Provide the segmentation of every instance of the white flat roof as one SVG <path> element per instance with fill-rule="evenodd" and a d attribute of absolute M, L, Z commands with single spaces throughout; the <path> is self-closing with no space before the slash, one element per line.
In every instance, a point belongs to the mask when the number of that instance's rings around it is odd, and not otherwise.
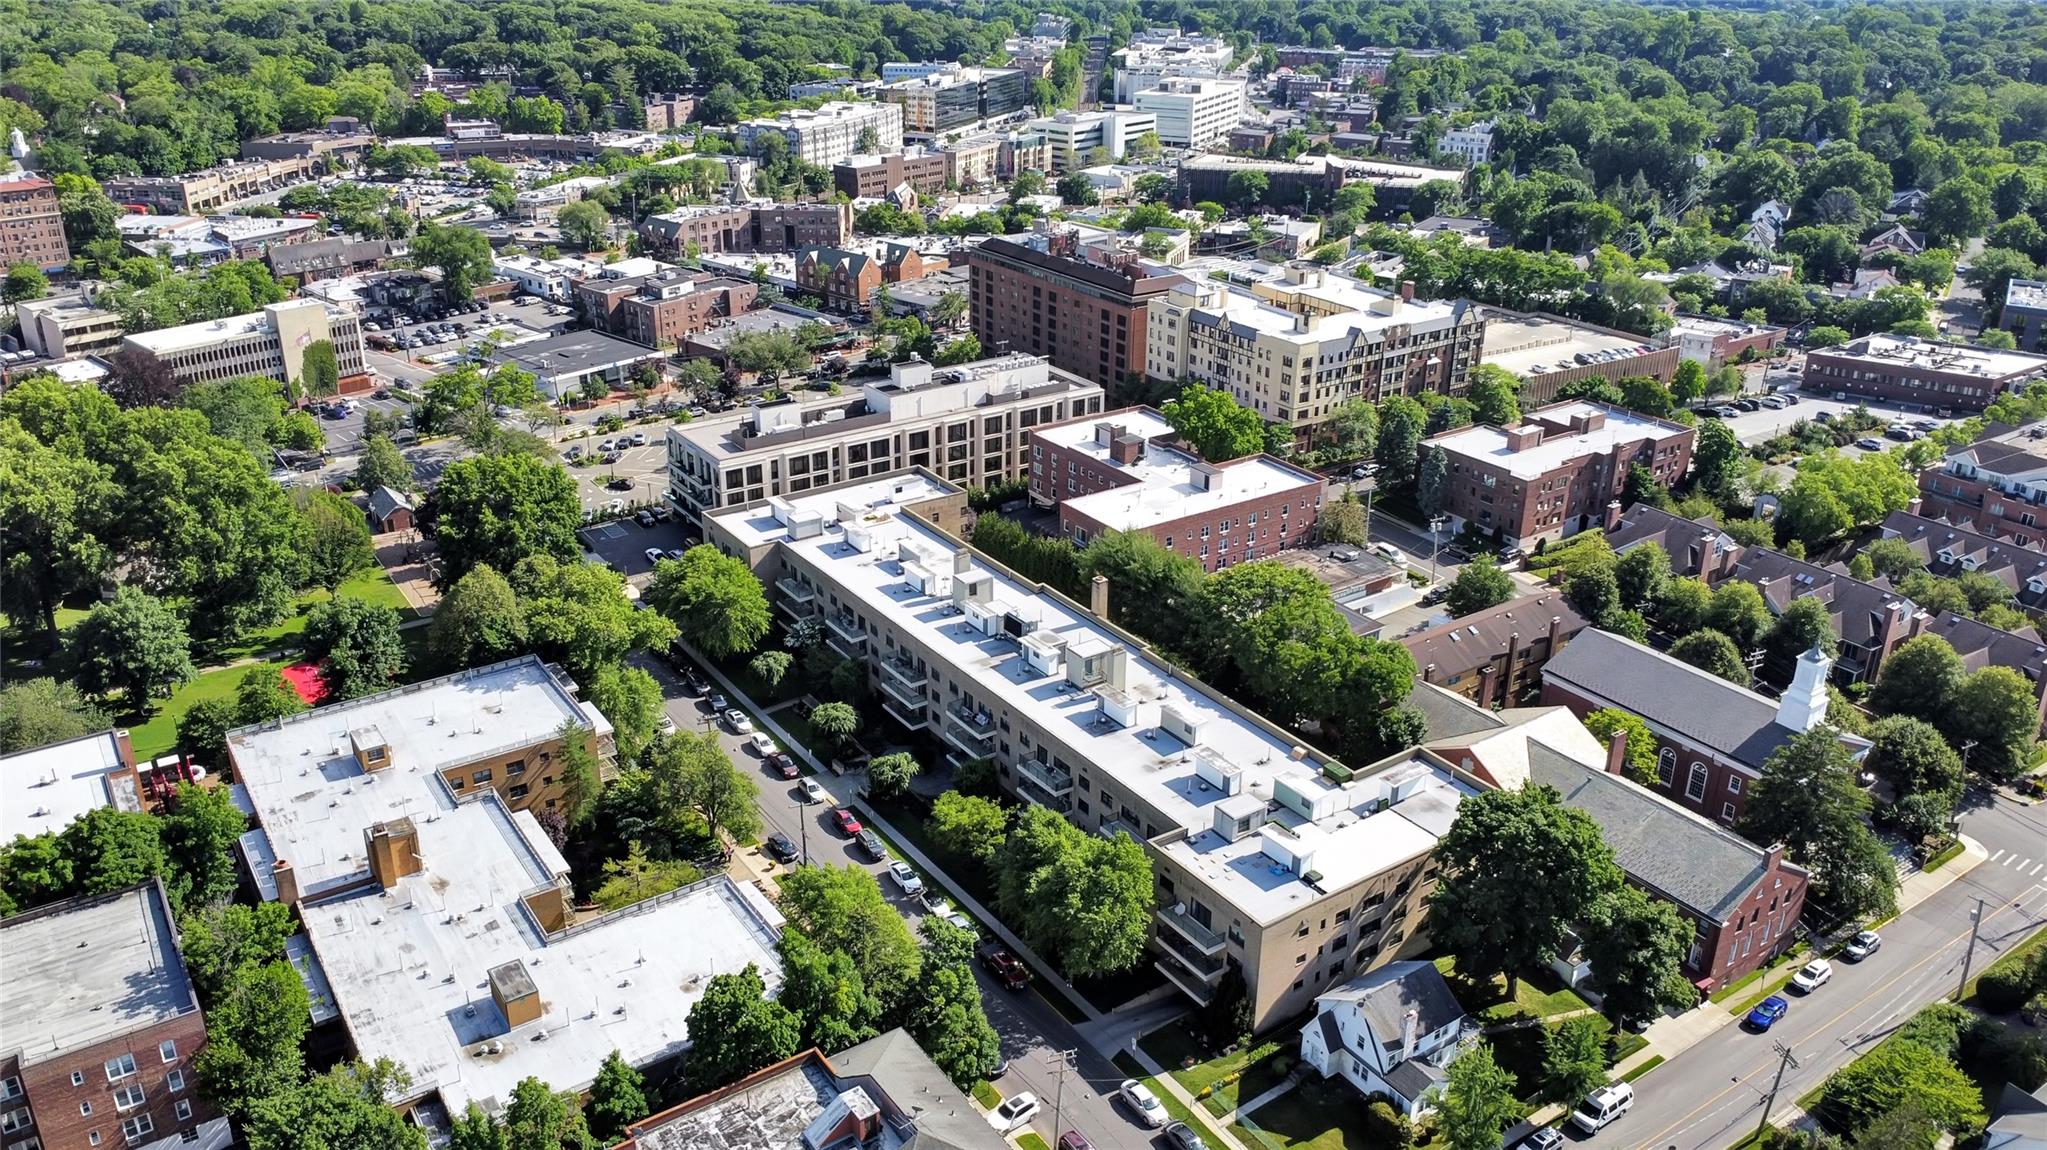
<path fill-rule="evenodd" d="M 325 310 L 326 305 L 319 300 L 302 298 L 269 305 L 264 309 L 242 315 L 166 328 L 127 336 L 128 341 L 158 355 L 214 345 L 235 338 L 268 333 L 272 330 L 269 307 L 284 311 L 311 307 Z"/>
<path fill-rule="evenodd" d="M 363 844 L 364 827 L 409 816 L 425 817 L 453 806 L 432 783 L 440 770 L 546 740 L 568 722 L 610 730 L 600 713 L 581 704 L 539 659 L 529 656 L 232 732 L 227 738 L 238 781 L 247 789 L 271 856 L 291 862 L 302 898 L 357 882 L 369 871 Z M 393 765 L 372 775 L 359 767 L 351 748 L 350 731 L 373 726 L 382 731 Z M 448 828 L 447 834 L 475 834 L 464 824 Z M 445 833 L 423 825 L 422 840 Z"/>
<path fill-rule="evenodd" d="M 1149 439 L 1171 433 L 1171 426 L 1157 413 L 1135 408 L 1058 425 L 1035 432 L 1044 441 L 1091 456 L 1102 467 L 1135 480 L 1121 486 L 1064 500 L 1065 505 L 1090 517 L 1110 529 L 1127 531 L 1206 513 L 1247 500 L 1324 485 L 1321 479 L 1266 456 L 1253 456 L 1222 464 L 1208 486 L 1198 483 L 1198 460 L 1182 451 L 1147 444 L 1139 460 L 1127 465 L 1114 462 L 1108 445 L 1097 441 L 1095 426 L 1105 423 L 1117 426 L 1122 433 Z"/>
<path fill-rule="evenodd" d="M 1189 304 L 1178 287 L 1168 297 L 1176 306 L 1186 306 L 1208 319 L 1212 325 L 1228 325 L 1295 343 L 1321 343 L 1339 338 L 1345 333 L 1373 334 L 1397 325 L 1424 330 L 1454 321 L 1457 304 L 1436 300 L 1403 301 L 1393 297 L 1342 289 L 1306 288 L 1271 279 L 1274 288 L 1301 290 L 1307 295 L 1340 306 L 1376 303 L 1383 311 L 1357 309 L 1306 317 L 1305 331 L 1299 315 L 1236 286 L 1213 282 L 1190 285 L 1200 302 Z"/>
<path fill-rule="evenodd" d="M 23 1065 L 35 1065 L 154 1025 L 198 1009 L 159 887 L 153 883 L 103 898 L 73 900 L 20 914 L 0 924 L 0 1041 L 7 1050 L 20 1052 Z"/>
<path fill-rule="evenodd" d="M 47 832 L 60 832 L 77 818 L 94 809 L 111 805 L 128 812 L 141 810 L 133 784 L 126 776 L 115 732 L 109 731 L 0 757 L 0 841 L 11 842 L 17 835 L 31 837 Z"/>
<path fill-rule="evenodd" d="M 1999 379 L 2032 371 L 2047 370 L 2047 357 L 2010 350 L 1989 349 L 1981 346 L 1939 342 L 1916 337 L 1874 334 L 1845 345 L 1829 348 L 1814 354 L 1893 367 L 1905 367 Z"/>
<path fill-rule="evenodd" d="M 1394 808 L 1399 821 L 1374 821 L 1369 830 L 1352 830 L 1360 809 L 1385 793 L 1380 771 L 1341 786 L 1323 778 L 1320 760 L 1279 729 L 1255 720 L 1162 666 L 1081 610 L 997 571 L 977 555 L 970 558 L 968 573 L 988 580 L 996 608 L 1030 624 L 1029 635 L 1100 653 L 1122 645 L 1129 652 L 1122 696 L 1133 709 L 1129 727 L 1104 718 L 1097 691 L 1074 687 L 1062 672 L 1042 673 L 1027 662 L 1017 639 L 984 635 L 956 607 L 950 594 L 928 595 L 911 582 L 906 561 L 951 573 L 958 542 L 902 509 L 924 495 L 922 487 L 897 495 L 895 486 L 918 477 L 895 476 L 716 514 L 720 526 L 751 546 L 776 541 L 839 583 L 837 593 L 848 606 L 913 636 L 950 665 L 949 672 L 986 710 L 1028 715 L 1035 726 L 1052 734 L 1076 770 L 1099 771 L 1116 791 L 1137 795 L 1196 840 L 1209 830 L 1217 807 L 1232 797 L 1196 773 L 1213 776 L 1218 765 L 1239 771 L 1240 793 L 1272 801 L 1277 784 L 1332 804 L 1331 812 L 1304 832 L 1323 841 L 1314 866 L 1324 890 L 1428 849 L 1420 836 L 1440 834 L 1463 791 L 1438 769 L 1419 785 L 1436 797 L 1409 809 L 1421 794 Z M 1301 901 L 1321 897 L 1298 873 L 1275 874 L 1269 857 L 1259 864 L 1203 869 L 1221 899 L 1264 922 Z M 821 515 L 827 527 L 809 538 L 793 538 L 786 523 L 806 513 Z M 1160 728 L 1167 709 L 1197 729 L 1195 747 Z M 1282 807 L 1272 818 L 1299 828 L 1310 821 Z M 837 520 L 841 504 L 852 510 L 854 533 Z M 1260 850 L 1255 829 L 1248 850 Z"/>
<path fill-rule="evenodd" d="M 1644 353 L 1633 350 L 1648 343 L 1644 339 L 1616 336 L 1560 320 L 1530 320 L 1494 312 L 1489 314 L 1480 360 L 1521 376 L 1535 375 L 1577 367 L 1574 357 L 1579 354 L 1617 353 L 1615 361 Z"/>
<path fill-rule="evenodd" d="M 1620 409 L 1581 401 L 1569 401 L 1528 412 L 1521 425 L 1532 424 L 1537 414 L 1550 422 L 1565 422 L 1578 415 L 1604 414 L 1604 425 L 1588 432 L 1546 432 L 1541 442 L 1518 451 L 1509 449 L 1507 429 L 1488 425 L 1474 425 L 1427 439 L 1426 445 L 1439 446 L 1452 455 L 1478 459 L 1507 470 L 1514 477 L 1525 480 L 1539 478 L 1567 462 L 1586 455 L 1605 453 L 1619 444 L 1674 435 L 1685 429 Z"/>

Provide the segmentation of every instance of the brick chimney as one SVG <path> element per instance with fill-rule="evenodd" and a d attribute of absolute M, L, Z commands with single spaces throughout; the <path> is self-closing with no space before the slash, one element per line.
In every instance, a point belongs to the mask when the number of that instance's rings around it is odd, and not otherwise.
<path fill-rule="evenodd" d="M 1627 741 L 1629 736 L 1624 728 L 1614 732 L 1608 751 L 1606 769 L 1608 773 L 1617 776 L 1622 774 L 1628 751 Z"/>
<path fill-rule="evenodd" d="M 1717 532 L 1708 530 L 1702 536 L 1699 543 L 1699 569 L 1696 575 L 1710 584 L 1712 580 L 1712 574 L 1716 566 Z"/>
<path fill-rule="evenodd" d="M 1398 286 L 1398 294 L 1403 301 L 1412 302 L 1415 294 L 1415 283 L 1411 280 L 1401 280 Z"/>
<path fill-rule="evenodd" d="M 274 862 L 272 869 L 272 877 L 278 891 L 278 901 L 287 907 L 297 903 L 300 892 L 295 872 L 289 860 L 279 859 Z"/>
<path fill-rule="evenodd" d="M 1612 500 L 1607 503 L 1604 510 L 1603 523 L 1603 529 L 1608 532 L 1615 530 L 1622 522 L 1623 507 L 1619 500 Z"/>
<path fill-rule="evenodd" d="M 1547 658 L 1554 658 L 1560 651 L 1562 625 L 1561 614 L 1552 616 L 1548 628 L 1548 639 Z"/>
<path fill-rule="evenodd" d="M 1513 453 L 1529 449 L 1540 444 L 1543 437 L 1543 428 L 1535 425 L 1523 425 L 1506 431 L 1507 449 Z"/>
<path fill-rule="evenodd" d="M 1916 494 L 1907 504 L 1906 510 L 1909 514 L 1916 515 L 1921 515 L 1923 512 L 1923 498 Z"/>
<path fill-rule="evenodd" d="M 393 889 L 400 878 L 423 870 L 416 828 L 409 816 L 373 825 L 364 830 L 366 852 L 372 877 L 385 890 Z"/>
<path fill-rule="evenodd" d="M 1097 618 L 1108 619 L 1109 583 L 1106 577 L 1098 574 L 1091 579 L 1089 591 L 1089 609 Z"/>

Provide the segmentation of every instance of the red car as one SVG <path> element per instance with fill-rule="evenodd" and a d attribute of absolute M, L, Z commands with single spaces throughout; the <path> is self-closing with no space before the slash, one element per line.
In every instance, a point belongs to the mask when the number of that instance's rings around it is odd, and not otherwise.
<path fill-rule="evenodd" d="M 857 836 L 863 829 L 862 825 L 853 812 L 847 808 L 836 808 L 833 817 L 840 831 L 849 837 Z"/>
<path fill-rule="evenodd" d="M 982 951 L 981 958 L 984 966 L 994 978 L 1006 988 L 1012 990 L 1021 990 L 1029 980 L 1028 968 L 1013 954 L 1001 946 L 989 946 Z"/>
<path fill-rule="evenodd" d="M 782 778 L 792 780 L 798 778 L 801 772 L 799 764 L 788 754 L 781 752 L 775 752 L 765 756 L 767 764 Z"/>

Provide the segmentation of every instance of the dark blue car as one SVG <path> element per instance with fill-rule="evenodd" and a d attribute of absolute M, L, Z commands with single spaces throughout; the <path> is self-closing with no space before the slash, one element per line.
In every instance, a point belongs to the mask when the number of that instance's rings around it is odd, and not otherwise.
<path fill-rule="evenodd" d="M 1769 1030 L 1773 1024 L 1788 1012 L 1788 1001 L 1781 996 L 1771 995 L 1751 1010 L 1746 1020 L 1749 1025 L 1759 1032 Z"/>

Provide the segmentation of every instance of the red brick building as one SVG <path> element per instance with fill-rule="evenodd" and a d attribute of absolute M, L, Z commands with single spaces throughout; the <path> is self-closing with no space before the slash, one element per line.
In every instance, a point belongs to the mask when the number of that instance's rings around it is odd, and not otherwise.
<path fill-rule="evenodd" d="M 1109 531 L 1142 531 L 1170 550 L 1200 561 L 1207 571 L 1271 556 L 1284 548 L 1312 543 L 1327 483 L 1319 476 L 1261 453 L 1216 465 L 1167 444 L 1175 437 L 1161 413 L 1140 406 L 1032 430 L 1028 488 L 1035 504 L 1057 508 L 1060 533 L 1082 544 Z"/>
<path fill-rule="evenodd" d="M 0 177 L 0 267 L 28 263 L 46 271 L 60 269 L 68 265 L 70 255 L 54 186 L 50 181 L 34 176 L 18 176 L 11 178 Z"/>
<path fill-rule="evenodd" d="M 778 204 L 749 207 L 724 206 L 692 207 L 646 219 L 639 232 L 652 254 L 683 252 L 693 247 L 703 253 L 738 252 L 795 252 L 806 247 L 845 245 L 853 235 L 853 211 L 850 204 L 825 203 L 817 204 Z"/>
<path fill-rule="evenodd" d="M 1110 388 L 1142 376 L 1145 370 L 1148 304 L 1179 277 L 1152 273 L 1143 263 L 1129 262 L 1113 267 L 1089 262 L 1079 255 L 1077 237 L 1069 233 L 1031 237 L 1040 247 L 999 238 L 989 240 L 968 252 L 969 300 L 973 330 L 987 354 L 1009 351 L 1045 356 L 1055 366 Z"/>
<path fill-rule="evenodd" d="M 2000 394 L 2037 377 L 2047 376 L 2047 356 L 1927 340 L 1918 337 L 1875 334 L 1835 347 L 1808 352 L 1801 389 L 1818 394 L 1874 399 L 1932 410 L 1980 412 Z"/>
<path fill-rule="evenodd" d="M 750 311 L 758 295 L 758 286 L 750 282 L 671 269 L 650 275 L 619 280 L 592 279 L 577 284 L 575 290 L 584 315 L 596 329 L 651 347 L 681 346 L 689 335 L 709 328 L 715 321 Z"/>
<path fill-rule="evenodd" d="M 935 150 L 911 153 L 893 153 L 877 156 L 854 157 L 833 166 L 834 189 L 853 199 L 886 197 L 901 184 L 908 183 L 915 192 L 924 197 L 944 192 L 949 176 L 948 154 Z"/>
<path fill-rule="evenodd" d="M 193 1062 L 206 1039 L 204 1019 L 178 948 L 178 935 L 163 887 L 155 880 L 120 892 L 61 901 L 0 921 L 0 962 L 7 974 L 0 982 L 0 1132 L 10 1150 L 102 1150 L 109 1147 L 220 1150 L 233 1140 L 227 1123 L 200 1098 Z"/>
<path fill-rule="evenodd" d="M 1421 680 L 1458 694 L 1483 707 L 1514 707 L 1541 688 L 1541 668 L 1589 625 L 1557 592 L 1534 597 L 1521 597 L 1400 638 L 1413 657 Z"/>
<path fill-rule="evenodd" d="M 1440 447 L 1449 458 L 1449 478 L 1442 507 L 1451 532 L 1468 526 L 1496 534 L 1509 545 L 1531 546 L 1540 538 L 1556 539 L 1603 524 L 1608 506 L 1621 498 L 1631 466 L 1639 464 L 1668 486 L 1686 474 L 1695 438 L 1694 429 L 1616 407 L 1582 401 L 1569 401 L 1529 411 L 1515 427 L 1470 426 L 1425 440 L 1423 452 Z"/>
<path fill-rule="evenodd" d="M 2007 539 L 2025 547 L 2047 548 L 2047 424 L 2033 424 L 2015 428 L 1994 424 L 1976 441 L 1950 450 L 1940 466 L 1920 472 L 1921 515 L 1972 527 L 1981 533 Z"/>
<path fill-rule="evenodd" d="M 799 290 L 820 296 L 827 311 L 865 314 L 871 307 L 876 293 L 883 285 L 911 282 L 946 266 L 942 261 L 926 261 L 916 249 L 903 244 L 887 244 L 875 255 L 833 247 L 809 248 L 797 254 L 795 276 Z"/>

